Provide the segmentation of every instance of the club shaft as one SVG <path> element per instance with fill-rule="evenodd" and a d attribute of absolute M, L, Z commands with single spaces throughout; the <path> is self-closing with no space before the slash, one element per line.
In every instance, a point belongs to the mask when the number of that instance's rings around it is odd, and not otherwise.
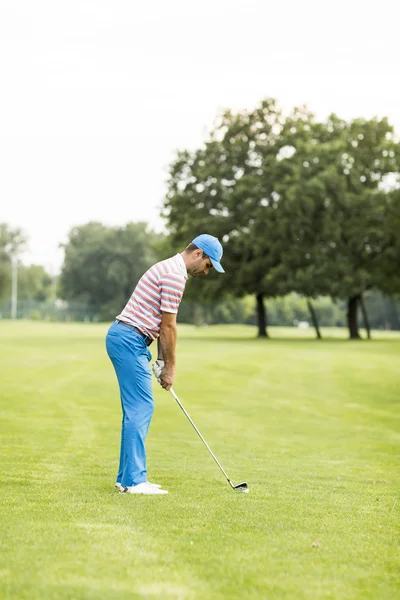
<path fill-rule="evenodd" d="M 191 418 L 187 412 L 174 391 L 172 387 L 169 390 L 183 412 L 191 424 L 202 441 L 206 447 L 216 463 L 224 475 L 231 487 L 234 488 L 234 487 L 228 476 L 209 446 Z"/>

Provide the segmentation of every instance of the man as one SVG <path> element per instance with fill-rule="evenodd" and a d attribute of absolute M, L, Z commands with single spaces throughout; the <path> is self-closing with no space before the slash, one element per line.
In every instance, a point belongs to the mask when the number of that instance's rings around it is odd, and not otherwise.
<path fill-rule="evenodd" d="M 157 379 L 165 390 L 169 390 L 173 384 L 176 372 L 176 360 L 175 353 L 177 334 L 176 317 L 188 276 L 196 277 L 201 274 L 207 275 L 213 266 L 218 272 L 225 272 L 220 263 L 223 252 L 222 246 L 217 238 L 207 234 L 197 236 L 181 253 L 154 265 L 142 276 L 125 307 L 108 330 L 106 338 L 106 348 L 115 370 L 119 384 L 122 409 L 122 426 L 119 469 L 116 484 L 121 493 L 157 495 L 168 494 L 167 490 L 163 490 L 160 485 L 150 483 L 147 478 L 145 441 L 154 409 L 151 373 L 149 365 L 151 358 L 149 346 L 156 338 L 158 342 L 158 358 L 153 367 Z"/>

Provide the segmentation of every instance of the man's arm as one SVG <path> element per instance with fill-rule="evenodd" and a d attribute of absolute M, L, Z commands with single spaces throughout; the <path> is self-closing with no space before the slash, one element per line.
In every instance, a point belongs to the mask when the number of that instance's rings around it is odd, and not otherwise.
<path fill-rule="evenodd" d="M 175 354 L 177 335 L 176 314 L 164 312 L 163 311 L 160 332 L 158 340 L 158 358 L 164 361 L 165 365 L 160 380 L 160 384 L 164 389 L 169 390 L 174 381 L 176 372 L 176 361 Z"/>

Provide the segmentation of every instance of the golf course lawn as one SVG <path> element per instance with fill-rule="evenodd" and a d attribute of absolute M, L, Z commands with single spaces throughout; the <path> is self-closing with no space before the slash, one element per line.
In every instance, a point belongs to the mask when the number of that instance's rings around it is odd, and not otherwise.
<path fill-rule="evenodd" d="M 154 383 L 156 407 L 147 442 L 149 479 L 168 489 L 170 495 L 146 497 L 119 494 L 114 488 L 118 462 L 121 413 L 115 374 L 105 351 L 104 339 L 108 324 L 79 324 L 0 321 L 1 482 L 0 537 L 0 598 L 5 600 L 180 599 L 325 599 L 396 600 L 400 594 L 400 334 L 373 333 L 373 341 L 347 341 L 345 331 L 321 331 L 326 339 L 315 341 L 311 330 L 271 329 L 271 340 L 257 340 L 254 326 L 179 327 L 177 378 L 173 388 L 234 484 L 247 480 L 251 493 L 234 493 L 172 396 Z"/>

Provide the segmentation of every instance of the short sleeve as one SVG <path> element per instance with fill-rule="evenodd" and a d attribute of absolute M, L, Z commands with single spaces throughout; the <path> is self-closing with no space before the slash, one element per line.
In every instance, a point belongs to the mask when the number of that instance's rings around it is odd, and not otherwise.
<path fill-rule="evenodd" d="M 160 278 L 160 311 L 177 314 L 180 303 L 184 292 L 186 280 L 177 274 L 173 273 L 167 273 Z"/>

